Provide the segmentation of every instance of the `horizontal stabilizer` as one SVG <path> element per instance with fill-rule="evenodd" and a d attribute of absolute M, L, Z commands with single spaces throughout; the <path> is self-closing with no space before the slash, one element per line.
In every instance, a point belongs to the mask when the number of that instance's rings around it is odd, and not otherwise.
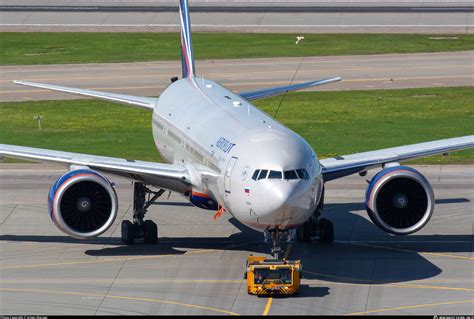
<path fill-rule="evenodd" d="M 340 81 L 342 77 L 336 77 L 332 78 L 314 81 L 300 83 L 298 84 L 283 86 L 276 87 L 255 91 L 247 92 L 243 92 L 239 94 L 248 101 L 255 100 L 265 98 L 282 94 L 293 91 L 301 90 L 307 88 Z"/>
<path fill-rule="evenodd" d="M 129 105 L 141 108 L 152 110 L 156 104 L 159 98 L 143 97 L 112 93 L 83 89 L 67 87 L 45 84 L 30 82 L 22 81 L 14 81 L 15 84 L 21 85 L 41 88 L 56 91 L 73 94 L 86 96 L 95 98 Z"/>

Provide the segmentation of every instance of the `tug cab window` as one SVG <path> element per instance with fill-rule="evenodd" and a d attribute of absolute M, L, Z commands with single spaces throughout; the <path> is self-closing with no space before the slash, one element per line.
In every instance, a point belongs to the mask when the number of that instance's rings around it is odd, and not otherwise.
<path fill-rule="evenodd" d="M 266 281 L 281 282 L 279 283 L 286 284 L 292 284 L 291 271 L 292 270 L 284 268 L 272 270 L 268 269 L 260 269 L 256 268 L 254 272 L 254 284 L 262 284 Z"/>

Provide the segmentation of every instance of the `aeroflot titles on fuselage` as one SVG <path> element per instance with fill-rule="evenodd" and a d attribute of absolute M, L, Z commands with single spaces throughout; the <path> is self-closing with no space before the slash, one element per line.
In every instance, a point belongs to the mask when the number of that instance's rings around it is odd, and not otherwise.
<path fill-rule="evenodd" d="M 229 141 L 226 138 L 222 137 L 217 141 L 216 146 L 224 152 L 227 153 L 231 152 L 230 151 L 236 144 Z"/>

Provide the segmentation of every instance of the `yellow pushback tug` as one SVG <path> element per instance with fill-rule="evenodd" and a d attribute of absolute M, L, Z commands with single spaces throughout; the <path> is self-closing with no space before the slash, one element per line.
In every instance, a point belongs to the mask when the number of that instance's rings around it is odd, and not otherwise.
<path fill-rule="evenodd" d="M 267 259 L 265 257 L 255 256 L 249 256 L 247 262 L 247 268 L 245 276 L 247 280 L 248 292 L 249 294 L 260 295 L 289 295 L 296 294 L 299 292 L 302 267 L 299 260 L 294 261 Z"/>

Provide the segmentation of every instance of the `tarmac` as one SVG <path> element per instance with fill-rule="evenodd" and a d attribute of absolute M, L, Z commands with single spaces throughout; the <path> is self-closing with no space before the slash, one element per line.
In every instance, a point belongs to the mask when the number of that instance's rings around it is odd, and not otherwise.
<path fill-rule="evenodd" d="M 290 259 L 302 259 L 304 274 L 300 295 L 287 298 L 264 298 L 248 295 L 243 277 L 247 255 L 267 255 L 270 247 L 264 243 L 262 234 L 250 230 L 225 214 L 217 221 L 213 220 L 214 212 L 194 208 L 183 198 L 177 195 L 165 196 L 152 206 L 147 216 L 158 224 L 160 240 L 156 245 L 137 244 L 127 247 L 120 243 L 120 221 L 131 216 L 131 186 L 128 180 L 111 178 L 116 182 L 120 205 L 118 217 L 111 229 L 98 238 L 80 241 L 63 235 L 49 219 L 46 201 L 49 186 L 65 171 L 61 167 L 43 164 L 0 164 L 0 311 L 3 315 L 16 314 L 54 315 L 59 314 L 137 315 L 146 314 L 219 315 L 253 314 L 260 315 L 307 314 L 458 315 L 474 313 L 474 166 L 416 166 L 432 183 L 437 203 L 433 217 L 426 227 L 414 234 L 402 237 L 392 236 L 381 231 L 369 221 L 363 205 L 366 182 L 376 171 L 365 177 L 353 176 L 327 183 L 325 216 L 334 222 L 336 243 L 330 244 L 313 243 L 309 244 L 294 243 L 284 247 Z"/>
<path fill-rule="evenodd" d="M 474 51 L 456 52 L 346 56 L 230 60 L 196 60 L 196 71 L 198 76 L 202 76 L 220 83 L 234 91 L 246 91 L 339 76 L 343 78 L 342 82 L 311 88 L 315 91 L 336 90 L 384 89 L 428 87 L 474 86 L 473 67 Z M 82 64 L 15 66 L 0 66 L 0 102 L 15 101 L 66 99 L 81 98 L 76 96 L 41 89 L 15 85 L 12 80 L 21 80 L 143 96 L 157 96 L 170 82 L 170 77 L 181 75 L 181 65 L 179 61 L 154 62 Z M 453 39 L 433 37 L 432 41 L 453 41 Z M 294 41 L 294 37 L 289 37 L 287 41 Z"/>
<path fill-rule="evenodd" d="M 216 1 L 203 0 L 190 2 L 192 29 L 198 32 L 253 32 L 360 33 L 474 33 L 474 8 L 471 1 L 365 1 L 291 1 L 271 0 L 249 1 Z M 0 30 L 20 32 L 154 32 L 179 32 L 179 17 L 177 11 L 177 1 L 93 1 L 89 0 L 77 1 L 62 0 L 58 1 L 44 0 L 1 0 L 0 5 Z"/>

